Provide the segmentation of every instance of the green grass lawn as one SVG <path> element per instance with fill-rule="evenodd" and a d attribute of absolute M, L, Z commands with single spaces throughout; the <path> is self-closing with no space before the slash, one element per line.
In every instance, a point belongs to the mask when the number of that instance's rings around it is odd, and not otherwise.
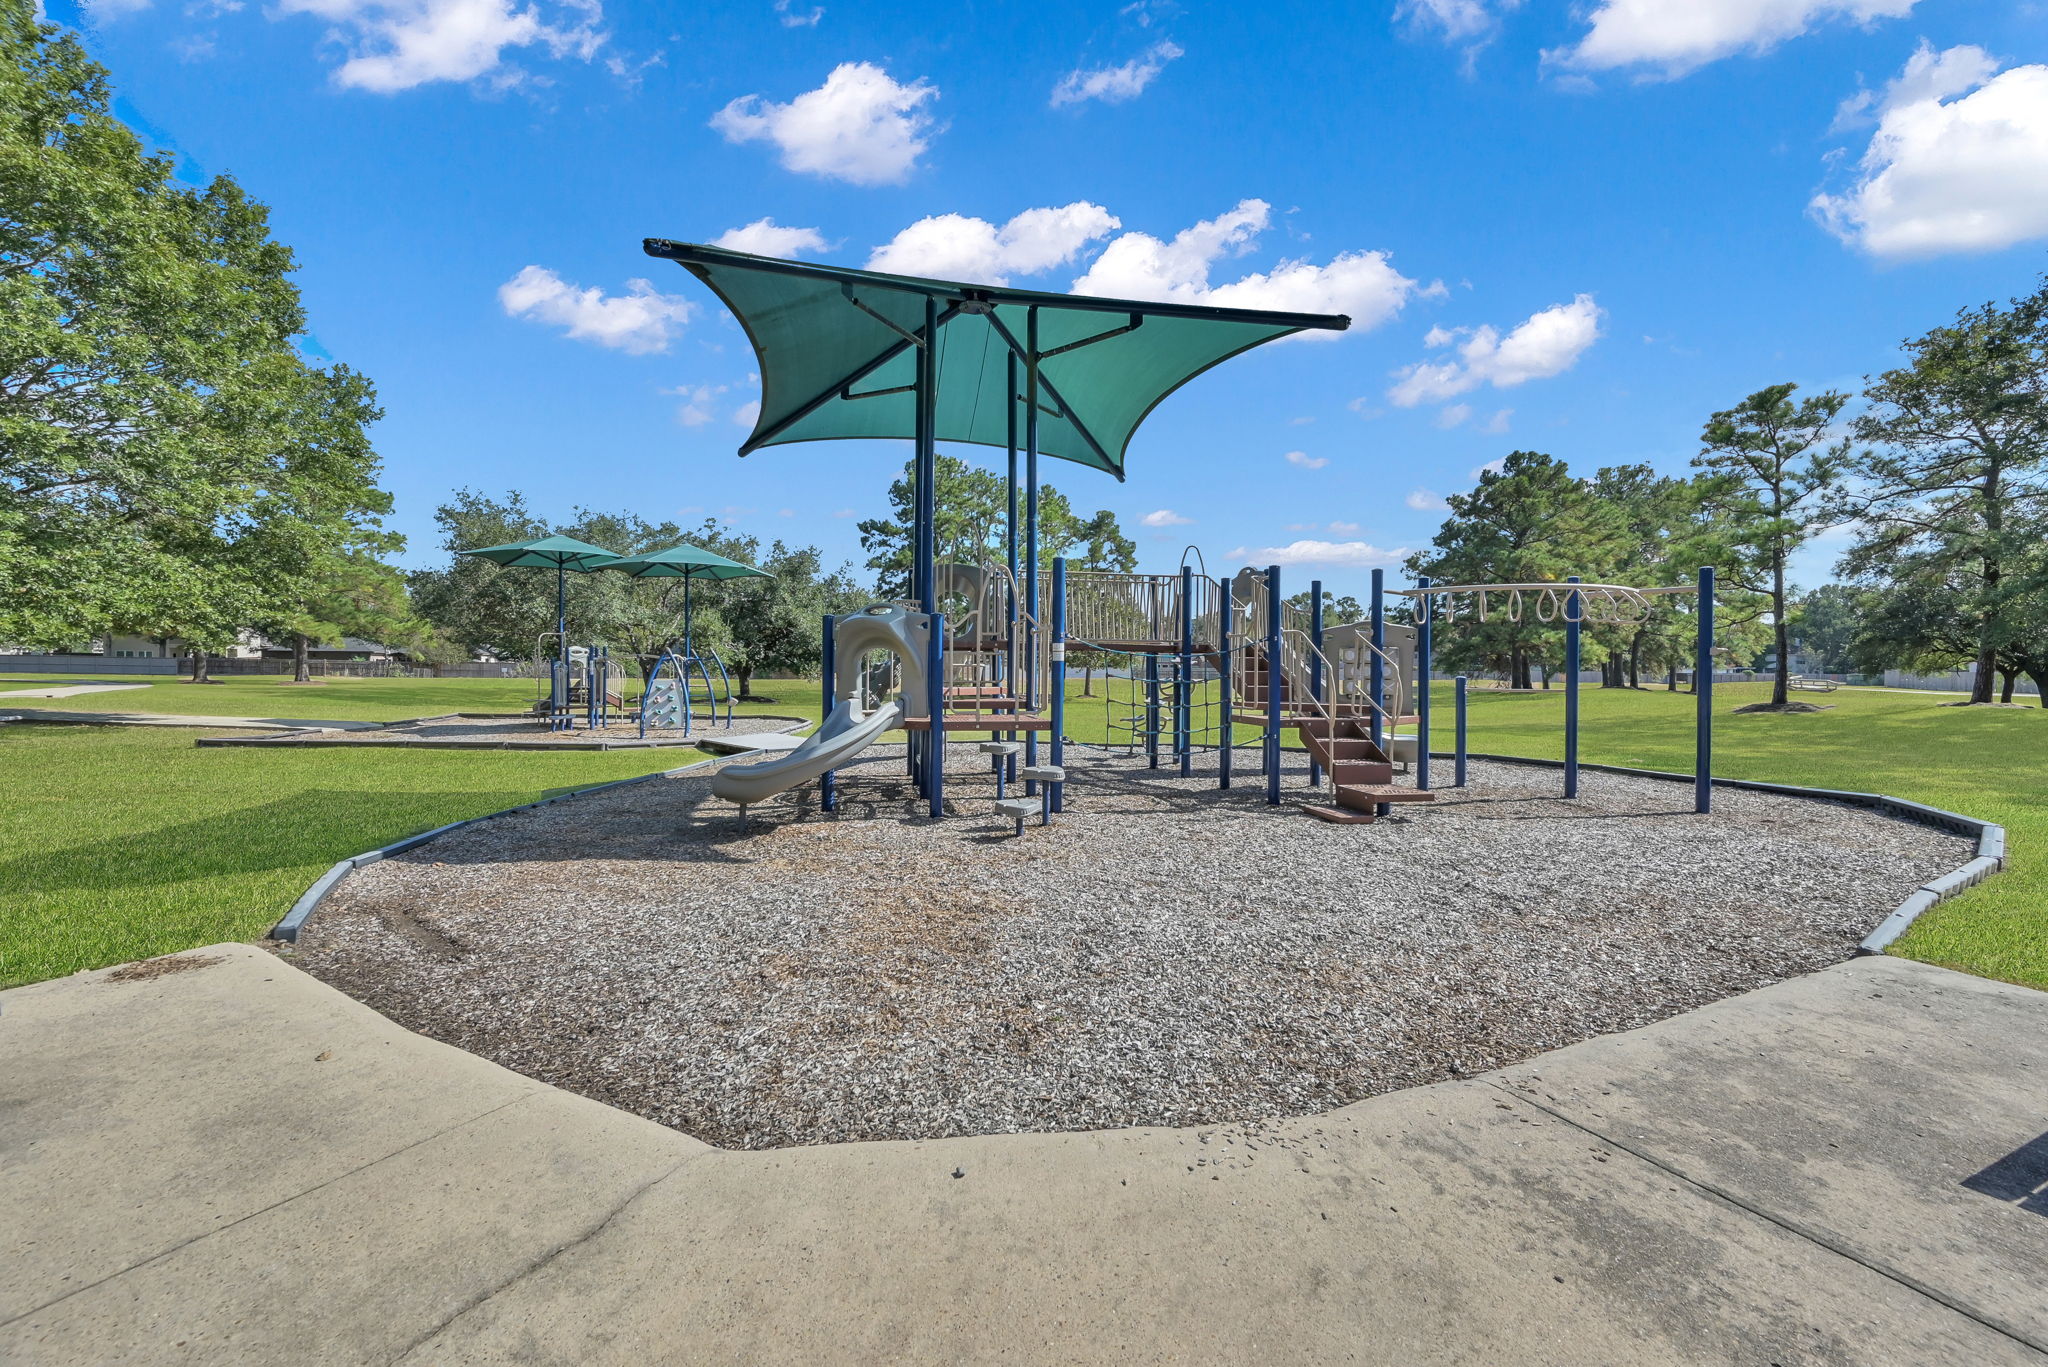
<path fill-rule="evenodd" d="M 697 751 L 531 752 L 196 748 L 194 730 L 12 724 L 0 728 L 0 986 L 223 940 L 258 938 L 333 860 L 437 825 L 513 806 L 549 793 L 690 763 Z M 1832 710 L 1805 716 L 1731 716 L 1731 708 L 1762 696 L 1760 684 L 1718 688 L 1718 774 L 1889 793 L 2004 823 L 2011 841 L 2008 872 L 1925 915 L 1896 952 L 1988 976 L 2048 989 L 2048 716 L 2037 710 L 1945 708 L 1941 695 L 1848 690 L 1817 698 Z M 519 711 L 534 697 L 532 680 L 335 680 L 321 688 L 297 688 L 257 676 L 210 687 L 154 679 L 151 688 L 51 701 L 61 708 L 386 720 L 459 711 Z M 1685 772 L 1692 762 L 1692 700 L 1687 694 L 1584 690 L 1583 759 Z M 1563 693 L 1509 695 L 1473 690 L 1470 744 L 1475 750 L 1560 757 Z M 1130 712 L 1122 680 L 1116 705 L 1106 705 L 1098 677 L 1093 698 L 1071 684 L 1067 730 L 1078 739 L 1103 740 L 1109 717 Z M 765 681 L 749 711 L 816 717 L 820 691 L 815 681 Z M 1450 744 L 1450 687 L 1437 690 L 1436 748 Z M 0 690 L 30 682 L 28 676 L 0 676 Z"/>
<path fill-rule="evenodd" d="M 21 724 L 0 725 L 0 987 L 215 942 L 258 939 L 334 860 L 443 824 L 496 811 L 557 792 L 682 765 L 704 757 L 699 751 L 536 752 L 198 748 L 201 730 Z M 534 697 L 532 680 L 337 679 L 325 687 L 284 687 L 273 677 L 250 677 L 211 687 L 155 679 L 151 688 L 22 703 L 66 709 L 387 720 L 460 711 L 519 711 Z M 762 683 L 775 702 L 760 700 L 741 710 L 816 715 L 817 683 Z M 0 692 L 37 680 L 0 675 Z"/>

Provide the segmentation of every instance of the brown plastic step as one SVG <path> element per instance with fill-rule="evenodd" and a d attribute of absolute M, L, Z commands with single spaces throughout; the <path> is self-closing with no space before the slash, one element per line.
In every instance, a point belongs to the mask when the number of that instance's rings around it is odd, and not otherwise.
<path fill-rule="evenodd" d="M 1319 820 L 1335 824 L 1372 824 L 1376 818 L 1373 812 L 1316 804 L 1301 803 L 1296 804 L 1302 812 Z"/>
<path fill-rule="evenodd" d="M 1341 784 L 1335 787 L 1334 794 L 1339 805 L 1354 808 L 1368 808 L 1383 803 L 1426 803 L 1435 801 L 1435 792 L 1381 783 L 1377 784 Z"/>
<path fill-rule="evenodd" d="M 1394 775 L 1394 766 L 1389 761 L 1340 761 L 1326 766 L 1335 786 L 1390 786 Z"/>

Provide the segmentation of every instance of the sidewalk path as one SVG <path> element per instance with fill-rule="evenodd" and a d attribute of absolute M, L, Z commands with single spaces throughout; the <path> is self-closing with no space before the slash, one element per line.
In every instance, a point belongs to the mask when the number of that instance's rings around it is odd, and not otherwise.
<path fill-rule="evenodd" d="M 6 1363 L 454 1363 L 1281 1362 L 1590 1364 L 2047 1364 L 2048 996 L 1895 959 L 1865 959 L 1485 1077 L 1399 1093 L 1259 1130 L 1139 1130 L 727 1153 L 412 1035 L 255 948 L 225 944 L 134 969 L 104 971 L 0 993 L 0 1352 Z"/>
<path fill-rule="evenodd" d="M 225 729 L 258 729 L 296 731 L 356 731 L 381 729 L 389 723 L 349 720 L 326 720 L 122 712 L 78 711 L 12 706 L 0 712 L 0 720 L 15 720 L 33 723 L 56 723 L 102 725 L 183 727 Z"/>
<path fill-rule="evenodd" d="M 147 683 L 90 682 L 72 684 L 44 685 L 0 691 L 0 699 L 15 698 L 61 698 L 101 692 L 143 689 L 150 687 Z"/>

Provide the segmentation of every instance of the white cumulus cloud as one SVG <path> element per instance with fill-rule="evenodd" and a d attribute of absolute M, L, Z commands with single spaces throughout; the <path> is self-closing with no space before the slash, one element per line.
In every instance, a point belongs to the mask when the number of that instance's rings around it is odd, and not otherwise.
<path fill-rule="evenodd" d="M 1329 462 L 1327 457 L 1312 457 L 1299 450 L 1292 450 L 1285 453 L 1284 458 L 1288 463 L 1304 469 L 1313 470 L 1324 468 Z"/>
<path fill-rule="evenodd" d="M 677 422 L 686 427 L 702 426 L 712 421 L 714 416 L 712 409 L 718 397 L 727 391 L 728 385 L 684 385 L 660 391 L 665 394 L 681 399 L 676 415 Z"/>
<path fill-rule="evenodd" d="M 1256 237 L 1270 226 L 1270 204 L 1248 198 L 1215 219 L 1201 221 L 1166 240 L 1141 232 L 1126 232 L 1114 238 L 1072 287 L 1074 294 L 1293 312 L 1349 314 L 1357 331 L 1366 330 L 1394 316 L 1414 293 L 1440 291 L 1440 285 L 1424 289 L 1392 268 L 1386 252 L 1348 251 L 1321 265 L 1302 259 L 1281 260 L 1271 271 L 1248 274 L 1234 281 L 1212 285 L 1211 271 L 1222 259 L 1252 250 Z M 1331 336 L 1337 334 L 1310 332 L 1306 336 Z"/>
<path fill-rule="evenodd" d="M 1050 100 L 1053 108 L 1094 99 L 1107 103 L 1119 103 L 1134 99 L 1162 72 L 1166 64 L 1182 56 L 1184 50 L 1169 40 L 1162 40 L 1127 62 L 1114 66 L 1070 71 L 1053 89 Z"/>
<path fill-rule="evenodd" d="M 1998 249 L 2048 234 L 2048 65 L 2022 65 L 1995 74 L 1997 63 L 1979 47 L 1963 46 L 1937 51 L 1924 42 L 1879 99 L 1853 102 L 1846 112 L 1876 106 L 1878 126 L 1857 166 L 1855 182 L 1841 194 L 1819 193 L 1809 207 L 1821 223 L 1841 239 L 1879 257 L 1895 259 Z"/>
<path fill-rule="evenodd" d="M 530 264 L 498 288 L 499 302 L 508 316 L 528 319 L 563 328 L 569 337 L 637 354 L 663 351 L 690 316 L 693 306 L 681 297 L 661 294 L 645 279 L 628 280 L 625 295 L 608 296 L 596 287 L 578 288 L 547 268 Z"/>
<path fill-rule="evenodd" d="M 1238 547 L 1229 554 L 1232 561 L 1262 566 L 1322 565 L 1358 568 L 1385 567 L 1400 564 L 1411 552 L 1406 548 L 1382 549 L 1363 541 L 1334 541 L 1300 538 L 1284 546 L 1270 547 Z"/>
<path fill-rule="evenodd" d="M 820 253 L 829 250 L 829 244 L 816 228 L 776 225 L 771 217 L 764 217 L 737 228 L 729 229 L 711 242 L 712 246 L 759 255 L 782 258 L 796 257 L 806 252 Z"/>
<path fill-rule="evenodd" d="M 1866 23 L 1909 15 L 1917 0 L 1599 0 L 1588 16 L 1590 28 L 1574 47 L 1544 52 L 1545 59 L 1583 71 L 1639 68 L 1671 78 L 1710 62 L 1742 52 L 1761 53 L 1826 21 Z"/>
<path fill-rule="evenodd" d="M 1388 391 L 1389 400 L 1402 407 L 1447 400 L 1485 385 L 1506 389 L 1533 379 L 1552 377 L 1570 368 L 1601 334 L 1603 313 L 1590 294 L 1578 294 L 1571 303 L 1555 305 L 1531 316 L 1503 337 L 1495 327 L 1486 324 L 1473 329 L 1432 327 L 1424 343 L 1432 349 L 1455 345 L 1455 358 L 1439 363 L 1419 362 L 1395 371 L 1396 382 Z"/>
<path fill-rule="evenodd" d="M 1430 490 L 1418 488 L 1410 492 L 1405 499 L 1406 506 L 1416 511 L 1434 511 L 1447 509 L 1448 505 L 1443 496 Z"/>
<path fill-rule="evenodd" d="M 533 4 L 518 6 L 511 0 L 280 0 L 272 15 L 306 14 L 329 21 L 331 38 L 351 54 L 332 74 L 336 85 L 380 93 L 393 93 L 440 81 L 464 82 L 485 78 L 499 86 L 518 85 L 526 74 L 505 61 L 507 50 L 542 46 L 553 56 L 590 60 L 606 41 L 599 0 L 571 0 L 544 8 Z"/>
<path fill-rule="evenodd" d="M 1191 525 L 1194 520 L 1170 510 L 1162 509 L 1144 515 L 1140 520 L 1142 526 L 1155 528 Z"/>
<path fill-rule="evenodd" d="M 935 129 L 925 106 L 940 93 L 926 81 L 899 84 L 880 67 L 866 62 L 847 62 L 835 67 L 820 87 L 780 104 L 753 93 L 729 102 L 709 123 L 730 142 L 768 141 L 779 149 L 782 164 L 789 170 L 864 185 L 900 183 L 909 177 Z"/>
<path fill-rule="evenodd" d="M 1088 245 L 1121 227 L 1120 220 L 1098 204 L 1078 201 L 1063 206 L 1026 209 L 999 227 L 988 220 L 951 213 L 927 217 L 907 226 L 889 242 L 873 250 L 867 265 L 874 270 L 1003 285 L 1011 274 L 1031 274 L 1069 263 Z"/>

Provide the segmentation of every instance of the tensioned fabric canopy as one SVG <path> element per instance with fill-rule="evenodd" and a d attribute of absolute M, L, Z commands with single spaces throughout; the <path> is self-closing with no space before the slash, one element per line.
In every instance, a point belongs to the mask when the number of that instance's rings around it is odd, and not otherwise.
<path fill-rule="evenodd" d="M 604 570 L 621 572 L 637 578 L 675 578 L 720 580 L 754 576 L 772 577 L 769 573 L 689 544 L 680 544 L 673 547 L 609 561 L 602 566 Z"/>
<path fill-rule="evenodd" d="M 1005 447 L 1014 440 L 1007 390 L 1021 406 L 1026 385 L 1011 390 L 1011 356 L 1039 359 L 1039 452 L 1123 476 L 1126 447 L 1139 424 L 1166 396 L 1205 370 L 1256 345 L 1306 329 L 1344 330 L 1349 318 L 1098 298 L 933 280 L 782 260 L 693 244 L 647 238 L 646 253 L 681 263 L 717 294 L 744 327 L 757 355 L 763 392 L 759 417 L 740 454 L 771 445 L 827 439 L 916 437 L 916 337 L 925 325 L 927 300 L 938 301 L 934 439 Z"/>
<path fill-rule="evenodd" d="M 462 551 L 458 554 L 478 557 L 509 567 L 544 567 L 587 572 L 620 558 L 614 553 L 575 539 L 557 534 L 521 542 Z"/>

